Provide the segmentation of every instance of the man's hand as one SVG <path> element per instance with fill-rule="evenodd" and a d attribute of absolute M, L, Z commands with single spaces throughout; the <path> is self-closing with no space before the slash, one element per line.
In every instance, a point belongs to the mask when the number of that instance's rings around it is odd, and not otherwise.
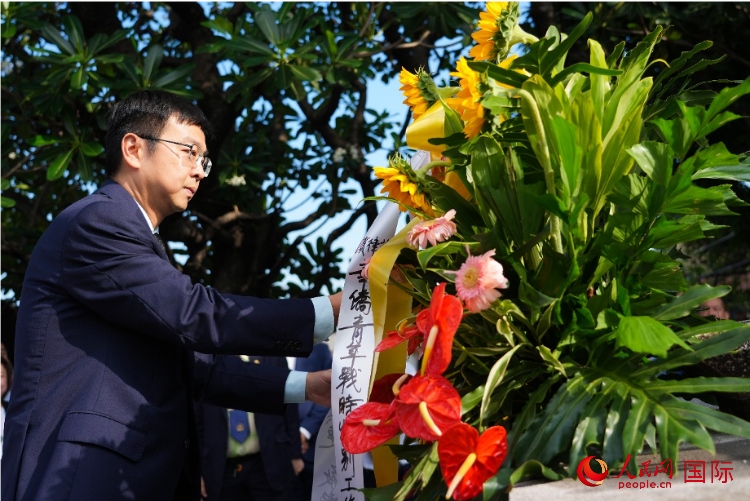
<path fill-rule="evenodd" d="M 307 373 L 305 392 L 305 398 L 317 404 L 327 407 L 331 407 L 331 369 Z"/>
<path fill-rule="evenodd" d="M 307 439 L 304 434 L 300 433 L 301 451 L 302 454 L 304 455 L 307 451 L 309 447 L 309 444 Z"/>
<path fill-rule="evenodd" d="M 340 310 L 342 298 L 342 292 L 338 292 L 338 293 L 328 296 L 331 303 L 333 309 L 334 319 L 334 326 L 338 326 L 338 321 Z"/>
<path fill-rule="evenodd" d="M 299 458 L 291 460 L 293 468 L 295 475 L 299 475 L 304 469 L 304 463 L 303 459 Z"/>

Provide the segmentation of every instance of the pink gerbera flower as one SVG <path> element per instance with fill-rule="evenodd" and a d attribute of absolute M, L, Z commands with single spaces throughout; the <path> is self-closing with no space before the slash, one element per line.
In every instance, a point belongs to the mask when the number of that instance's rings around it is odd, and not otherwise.
<path fill-rule="evenodd" d="M 407 236 L 407 242 L 410 246 L 420 248 L 426 248 L 428 242 L 433 246 L 450 238 L 456 231 L 456 225 L 452 221 L 456 213 L 455 209 L 451 209 L 442 216 L 433 220 L 421 222 L 414 226 Z"/>
<path fill-rule="evenodd" d="M 487 309 L 493 301 L 499 298 L 501 294 L 497 289 L 503 289 L 508 287 L 508 280 L 504 277 L 502 265 L 493 259 L 495 251 L 491 250 L 479 256 L 469 256 L 463 265 L 456 271 L 446 271 L 446 273 L 452 273 L 456 275 L 455 283 L 458 297 L 463 300 L 468 310 L 474 313 Z"/>

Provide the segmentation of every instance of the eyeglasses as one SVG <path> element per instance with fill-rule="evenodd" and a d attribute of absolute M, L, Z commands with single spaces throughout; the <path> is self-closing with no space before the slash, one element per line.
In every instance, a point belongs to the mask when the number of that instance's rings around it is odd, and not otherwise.
<path fill-rule="evenodd" d="M 209 175 L 212 167 L 212 161 L 205 155 L 199 153 L 196 145 L 183 143 L 165 139 L 143 136 L 138 136 L 144 139 L 154 141 L 161 141 L 186 147 L 189 151 L 188 155 L 190 160 L 195 162 L 197 166 L 201 167 L 203 169 L 205 178 Z"/>

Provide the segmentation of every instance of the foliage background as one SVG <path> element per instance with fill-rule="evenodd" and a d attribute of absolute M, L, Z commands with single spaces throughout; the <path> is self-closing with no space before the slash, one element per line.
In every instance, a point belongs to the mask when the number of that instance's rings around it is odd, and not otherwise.
<path fill-rule="evenodd" d="M 365 156 L 392 139 L 398 149 L 408 116 L 376 113 L 365 106 L 374 81 L 393 81 L 402 67 L 412 70 L 423 65 L 435 74 L 453 67 L 460 48 L 467 47 L 481 3 L 445 3 L 437 10 L 428 3 L 296 3 L 274 4 L 163 2 L 16 2 L 2 5 L 2 41 L 2 327 L 4 342 L 12 349 L 16 300 L 21 297 L 21 283 L 31 250 L 48 223 L 58 212 L 103 181 L 102 143 L 106 110 L 114 101 L 139 88 L 156 87 L 183 93 L 197 101 L 217 129 L 217 142 L 209 145 L 218 173 L 206 179 L 187 213 L 165 220 L 161 232 L 178 249 L 175 263 L 195 280 L 225 291 L 263 296 L 308 296 L 326 292 L 342 275 L 342 240 L 361 238 L 348 232 L 358 219 L 374 220 L 374 204 L 356 202 L 379 191 Z M 551 23 L 568 32 L 588 10 L 596 15 L 588 30 L 569 54 L 569 63 L 588 58 L 584 40 L 594 36 L 610 51 L 619 41 L 634 42 L 660 24 L 673 24 L 656 56 L 672 61 L 684 50 L 707 38 L 715 42 L 709 57 L 728 59 L 698 74 L 696 80 L 742 79 L 750 73 L 750 63 L 744 53 L 750 41 L 748 3 L 532 3 L 526 30 L 541 36 Z M 738 208 L 742 216 L 727 218 L 721 245 L 699 242 L 684 250 L 692 279 L 736 284 L 749 273 L 748 252 L 741 240 L 748 230 L 748 208 Z M 750 119 L 744 119 L 718 132 L 712 142 L 723 141 L 735 154 L 746 150 Z M 320 186 L 305 204 L 306 215 L 290 219 L 283 207 L 294 190 L 311 186 Z M 343 212 L 345 220 L 321 239 L 304 238 L 327 219 Z M 729 298 L 730 306 L 744 314 L 750 305 L 746 294 L 736 290 Z M 750 117 L 750 104 L 745 98 L 731 110 Z M 235 174 L 245 176 L 246 185 L 235 187 L 224 182 Z M 750 200 L 747 186 L 734 187 L 741 199 Z M 284 276 L 297 279 L 281 284 Z"/>

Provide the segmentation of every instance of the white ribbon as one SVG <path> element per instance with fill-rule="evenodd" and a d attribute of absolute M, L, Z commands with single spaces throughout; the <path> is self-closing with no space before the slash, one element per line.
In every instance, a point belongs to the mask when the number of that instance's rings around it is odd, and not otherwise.
<path fill-rule="evenodd" d="M 393 237 L 398 223 L 399 206 L 389 202 L 378 216 L 355 251 L 347 270 L 337 331 L 333 352 L 331 403 L 331 409 L 319 432 L 316 445 L 312 499 L 326 501 L 365 501 L 364 495 L 358 490 L 364 487 L 362 454 L 349 454 L 342 448 L 340 434 L 346 416 L 359 406 L 367 402 L 373 362 L 375 343 L 369 284 L 362 274 L 362 270 L 375 251 Z M 429 162 L 430 156 L 428 152 L 418 151 L 411 160 L 412 167 L 416 169 Z"/>

